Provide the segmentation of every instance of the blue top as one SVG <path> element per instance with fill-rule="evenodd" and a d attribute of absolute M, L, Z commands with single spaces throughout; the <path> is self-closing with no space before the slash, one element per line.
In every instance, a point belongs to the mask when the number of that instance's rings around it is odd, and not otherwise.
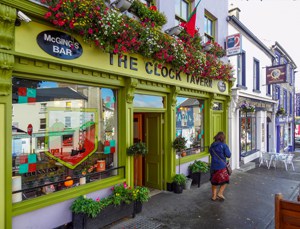
<path fill-rule="evenodd" d="M 226 144 L 222 142 L 217 141 L 213 143 L 212 143 L 210 148 L 209 151 L 211 155 L 211 170 L 218 170 L 222 169 L 226 167 L 226 162 L 225 164 L 226 158 L 231 158 L 231 153 L 228 146 Z M 217 157 L 215 154 L 215 153 L 218 155 Z M 213 148 L 214 152 L 212 150 Z M 219 159 L 221 158 L 222 160 Z"/>

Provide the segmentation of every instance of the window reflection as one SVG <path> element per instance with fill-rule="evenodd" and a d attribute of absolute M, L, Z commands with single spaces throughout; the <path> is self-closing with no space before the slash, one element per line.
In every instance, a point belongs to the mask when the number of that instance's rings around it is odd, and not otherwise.
<path fill-rule="evenodd" d="M 164 108 L 164 101 L 163 97 L 159 96 L 148 95 L 142 94 L 136 94 L 134 95 L 134 99 L 133 101 L 134 107 L 154 108 Z"/>
<path fill-rule="evenodd" d="M 177 97 L 176 116 L 176 136 L 182 136 L 187 139 L 186 147 L 188 148 L 187 153 L 188 155 L 196 153 L 200 153 L 203 149 L 204 145 L 204 101 L 199 99 L 186 98 L 182 97 Z"/>
<path fill-rule="evenodd" d="M 117 127 L 116 90 L 64 83 L 37 81 L 18 78 L 12 78 L 12 85 L 13 115 L 12 138 L 13 176 L 17 186 L 13 182 L 13 191 L 23 190 L 12 195 L 15 203 L 27 199 L 69 188 L 79 185 L 80 178 L 85 177 L 85 182 L 90 182 L 118 174 L 114 172 L 102 174 L 100 172 L 117 166 L 117 142 L 116 135 Z M 61 182 L 67 178 L 73 182 Z M 27 130 L 31 124 L 32 130 Z"/>

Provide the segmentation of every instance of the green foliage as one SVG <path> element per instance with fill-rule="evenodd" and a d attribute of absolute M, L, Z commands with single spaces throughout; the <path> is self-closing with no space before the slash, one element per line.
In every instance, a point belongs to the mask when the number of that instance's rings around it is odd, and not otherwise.
<path fill-rule="evenodd" d="M 173 179 L 173 182 L 179 185 L 184 185 L 186 182 L 186 176 L 183 174 L 176 174 L 175 176 L 174 174 L 172 181 Z"/>
<path fill-rule="evenodd" d="M 75 200 L 72 204 L 71 207 L 71 211 L 77 214 L 82 213 L 86 214 L 90 217 L 93 218 L 97 216 L 100 212 L 102 210 L 102 206 L 99 201 L 94 200 L 90 198 L 85 198 L 82 196 L 81 196 Z"/>
<path fill-rule="evenodd" d="M 282 114 L 282 116 L 286 115 L 286 112 L 284 108 L 283 107 L 279 107 L 281 108 L 276 112 L 276 116 L 281 116 Z"/>
<path fill-rule="evenodd" d="M 130 204 L 132 200 L 132 190 L 128 188 L 127 184 L 125 183 L 117 185 L 115 185 L 112 189 L 112 193 L 111 197 L 112 199 L 112 203 L 117 206 L 117 205 L 121 205 L 121 203 L 123 203 Z"/>
<path fill-rule="evenodd" d="M 101 200 L 98 198 L 95 200 L 81 196 L 74 201 L 71 206 L 71 211 L 77 214 L 83 213 L 84 214 L 88 215 L 88 217 L 93 218 L 97 216 L 104 208 L 110 205 L 114 205 L 117 206 L 123 204 L 121 203 L 130 204 L 133 200 L 132 191 L 127 185 L 125 181 L 123 184 L 119 184 L 114 186 L 112 189 L 112 193 L 106 198 L 101 199 Z"/>
<path fill-rule="evenodd" d="M 146 147 L 145 143 L 141 142 L 137 142 L 139 143 L 136 143 L 131 146 L 127 149 L 127 154 L 130 156 L 142 155 L 143 156 L 147 155 L 148 151 L 147 147 Z"/>
<path fill-rule="evenodd" d="M 145 187 L 138 186 L 136 187 L 132 190 L 132 196 L 133 200 L 143 202 L 141 203 L 146 202 L 150 199 L 150 194 L 149 196 L 150 192 L 149 189 Z"/>
<path fill-rule="evenodd" d="M 190 164 L 189 166 L 189 170 L 193 173 L 199 172 L 206 173 L 209 171 L 209 167 L 208 163 L 204 162 L 199 160 L 200 161 L 195 160 L 194 163 Z"/>
<path fill-rule="evenodd" d="M 142 22 L 146 22 L 155 23 L 155 25 L 160 27 L 167 23 L 167 19 L 165 15 L 162 13 L 161 13 L 154 9 L 151 9 L 154 7 L 149 7 L 149 8 L 146 6 L 141 2 L 137 0 L 132 3 L 130 10 L 134 12 L 140 19 Z"/>
<path fill-rule="evenodd" d="M 176 151 L 180 151 L 186 148 L 186 144 L 187 140 L 183 137 L 182 136 L 178 136 L 178 138 L 177 136 L 173 142 L 172 146 Z"/>

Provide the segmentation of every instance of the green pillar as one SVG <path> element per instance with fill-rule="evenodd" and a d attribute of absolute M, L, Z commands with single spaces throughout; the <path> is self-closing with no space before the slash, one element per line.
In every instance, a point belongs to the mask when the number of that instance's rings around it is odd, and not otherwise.
<path fill-rule="evenodd" d="M 12 72 L 14 64 L 14 56 L 6 52 L 13 50 L 14 44 L 14 34 L 16 15 L 16 9 L 0 4 L 0 137 L 0 196 L 0 228 L 11 228 L 12 204 L 12 186 L 11 182 L 12 172 L 12 159 L 11 138 L 12 132 L 11 125 L 12 121 L 11 112 L 12 108 L 11 101 L 11 82 Z"/>
<path fill-rule="evenodd" d="M 166 182 L 171 182 L 172 176 L 175 175 L 176 171 L 176 163 L 175 152 L 173 148 L 172 147 L 172 143 L 175 138 L 176 132 L 176 109 L 177 97 L 180 91 L 180 88 L 176 86 L 173 86 L 169 95 L 168 93 L 167 102 L 167 110 L 165 120 L 165 142 L 167 143 L 164 150 L 165 152 L 165 165 L 164 163 L 165 168 L 164 170 L 165 184 L 166 186 Z"/>
<path fill-rule="evenodd" d="M 119 161 L 120 165 L 126 165 L 126 177 L 128 185 L 132 187 L 134 186 L 134 162 L 133 157 L 128 157 L 126 151 L 129 146 L 133 144 L 133 117 L 134 113 L 133 111 L 134 107 L 133 106 L 133 102 L 135 90 L 138 84 L 138 80 L 133 78 L 129 78 L 126 80 L 125 87 L 120 91 L 119 102 L 120 106 L 119 113 L 119 136 L 119 150 L 120 154 Z"/>

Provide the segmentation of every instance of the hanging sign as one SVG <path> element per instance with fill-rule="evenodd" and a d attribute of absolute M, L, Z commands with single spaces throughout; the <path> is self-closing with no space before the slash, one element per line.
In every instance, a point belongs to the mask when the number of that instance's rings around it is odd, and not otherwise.
<path fill-rule="evenodd" d="M 283 64 L 282 65 L 278 65 L 274 66 L 266 67 L 266 84 L 271 84 L 286 83 L 286 82 L 287 65 Z"/>
<path fill-rule="evenodd" d="M 68 60 L 75 59 L 81 56 L 83 51 L 81 44 L 74 38 L 67 34 L 59 31 L 51 30 L 40 32 L 37 37 L 37 42 L 41 49 L 42 49 L 47 53 L 52 56 L 62 59 L 66 59 Z"/>

